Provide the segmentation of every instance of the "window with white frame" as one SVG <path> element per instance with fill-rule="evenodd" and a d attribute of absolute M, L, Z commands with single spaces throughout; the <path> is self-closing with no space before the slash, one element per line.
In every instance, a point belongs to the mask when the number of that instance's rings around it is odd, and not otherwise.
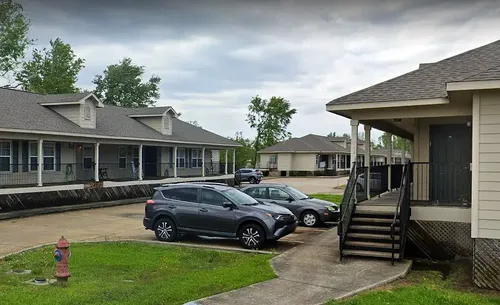
<path fill-rule="evenodd" d="M 0 172 L 5 171 L 10 171 L 11 153 L 11 142 L 9 141 L 0 141 Z"/>
<path fill-rule="evenodd" d="M 195 168 L 201 168 L 202 166 L 202 150 L 200 149 L 193 149 L 192 152 L 192 167 Z"/>
<path fill-rule="evenodd" d="M 186 156 L 186 150 L 184 149 L 178 149 L 177 154 L 176 163 L 177 161 L 177 168 L 185 168 L 186 166 L 185 162 Z"/>
<path fill-rule="evenodd" d="M 43 146 L 43 170 L 47 171 L 51 171 L 55 170 L 55 164 L 56 160 L 55 155 L 55 143 L 51 142 L 53 143 L 47 142 L 46 144 L 44 141 Z"/>
<path fill-rule="evenodd" d="M 92 169 L 93 163 L 93 147 L 91 146 L 84 146 L 83 149 L 83 168 L 86 169 Z"/>
<path fill-rule="evenodd" d="M 84 108 L 84 119 L 87 120 L 91 120 L 91 107 L 88 105 L 87 104 Z"/>
<path fill-rule="evenodd" d="M 133 162 L 135 167 L 137 168 L 139 165 L 139 147 L 133 147 Z"/>
<path fill-rule="evenodd" d="M 125 146 L 122 146 L 118 147 L 118 168 L 121 169 L 126 169 L 127 167 L 127 149 Z"/>
<path fill-rule="evenodd" d="M 38 168 L 38 143 L 36 142 L 32 142 L 30 143 L 29 156 L 29 167 L 30 171 L 36 171 Z"/>

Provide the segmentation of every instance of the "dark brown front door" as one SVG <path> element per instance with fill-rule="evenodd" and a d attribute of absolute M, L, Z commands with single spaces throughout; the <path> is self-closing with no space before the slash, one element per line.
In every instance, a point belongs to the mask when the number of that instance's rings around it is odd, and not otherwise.
<path fill-rule="evenodd" d="M 465 201 L 470 202 L 471 198 L 471 178 L 470 165 L 472 161 L 472 129 L 465 124 L 451 124 L 447 125 L 430 125 L 430 166 L 429 170 L 430 178 L 430 200 L 435 202 L 446 203 L 460 203 Z"/>

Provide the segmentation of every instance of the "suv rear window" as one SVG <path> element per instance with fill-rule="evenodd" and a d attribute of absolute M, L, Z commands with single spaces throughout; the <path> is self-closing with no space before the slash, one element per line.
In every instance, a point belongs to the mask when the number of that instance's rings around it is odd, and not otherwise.
<path fill-rule="evenodd" d="M 197 188 L 174 188 L 172 189 L 162 190 L 162 193 L 165 198 L 170 199 L 183 201 L 192 202 L 197 202 L 197 198 L 198 190 Z"/>

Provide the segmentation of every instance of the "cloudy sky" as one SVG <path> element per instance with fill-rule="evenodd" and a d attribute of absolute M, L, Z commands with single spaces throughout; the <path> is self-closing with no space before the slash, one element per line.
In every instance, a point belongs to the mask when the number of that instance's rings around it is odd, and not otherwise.
<path fill-rule="evenodd" d="M 276 95 L 286 97 L 298 111 L 289 127 L 294 137 L 312 133 L 325 135 L 331 131 L 339 133 L 349 132 L 349 121 L 325 111 L 325 104 L 335 98 L 417 68 L 419 63 L 436 61 L 481 45 L 500 39 L 500 1 L 435 1 L 423 0 L 401 1 L 322 1 L 316 0 L 302 1 L 286 0 L 278 1 L 198 0 L 97 1 L 93 0 L 19 0 L 32 22 L 31 36 L 37 39 L 37 48 L 46 46 L 49 40 L 59 37 L 71 44 L 77 54 L 86 60 L 86 66 L 79 76 L 79 87 L 92 90 L 93 75 L 102 73 L 107 65 L 116 63 L 124 57 L 130 57 L 136 63 L 145 66 L 149 77 L 153 73 L 162 77 L 160 105 L 172 105 L 186 121 L 195 120 L 203 127 L 225 136 L 232 136 L 237 131 L 243 131 L 245 136 L 253 137 L 254 133 L 245 121 L 248 104 L 252 96 L 259 95 L 266 98 Z"/>

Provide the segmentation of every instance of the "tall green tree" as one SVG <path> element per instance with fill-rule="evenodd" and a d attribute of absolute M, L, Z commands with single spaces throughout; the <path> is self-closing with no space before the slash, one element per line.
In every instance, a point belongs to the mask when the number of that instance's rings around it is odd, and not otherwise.
<path fill-rule="evenodd" d="M 5 77 L 16 69 L 20 64 L 25 55 L 26 49 L 34 42 L 28 37 L 28 33 L 30 26 L 30 21 L 23 13 L 23 6 L 11 0 L 0 0 L 0 77 Z"/>
<path fill-rule="evenodd" d="M 243 146 L 236 148 L 236 168 L 241 168 L 246 167 L 249 162 L 251 167 L 255 166 L 254 159 L 255 153 L 255 149 L 252 140 L 244 137 L 242 132 L 236 132 L 234 137 L 227 137 L 230 139 L 237 142 Z M 233 154 L 232 150 L 228 150 L 228 162 L 231 163 Z M 225 150 L 220 153 L 221 162 L 225 162 Z"/>
<path fill-rule="evenodd" d="M 400 150 L 403 149 L 403 145 L 405 147 L 406 151 L 411 151 L 412 147 L 411 146 L 411 142 L 401 137 L 392 135 L 392 148 Z M 389 134 L 385 132 L 378 138 L 378 143 L 375 148 L 384 148 L 386 149 L 390 146 L 388 145 L 389 139 Z"/>
<path fill-rule="evenodd" d="M 273 96 L 269 100 L 263 99 L 257 95 L 258 96 L 253 97 L 248 108 L 247 118 L 246 120 L 250 125 L 250 127 L 256 130 L 257 134 L 254 144 L 255 153 L 254 156 L 254 163 L 256 162 L 257 156 L 257 152 L 261 149 L 275 144 L 281 141 L 291 138 L 291 133 L 287 131 L 287 127 L 291 121 L 292 117 L 297 111 L 295 108 L 292 108 L 290 102 L 282 97 Z"/>
<path fill-rule="evenodd" d="M 21 71 L 16 74 L 16 79 L 20 84 L 24 90 L 46 94 L 73 93 L 81 91 L 76 86 L 77 76 L 84 66 L 84 60 L 78 57 L 73 51 L 70 45 L 65 43 L 59 38 L 50 41 L 50 49 L 45 48 L 42 50 L 35 49 L 33 52 L 33 59 L 23 63 Z"/>
<path fill-rule="evenodd" d="M 153 106 L 160 97 L 159 86 L 161 78 L 154 75 L 147 81 L 143 83 L 142 78 L 145 72 L 145 67 L 133 64 L 131 58 L 125 58 L 117 64 L 110 65 L 104 70 L 103 75 L 96 75 L 93 82 L 96 86 L 95 93 L 105 104 L 126 107 L 144 107 Z"/>

